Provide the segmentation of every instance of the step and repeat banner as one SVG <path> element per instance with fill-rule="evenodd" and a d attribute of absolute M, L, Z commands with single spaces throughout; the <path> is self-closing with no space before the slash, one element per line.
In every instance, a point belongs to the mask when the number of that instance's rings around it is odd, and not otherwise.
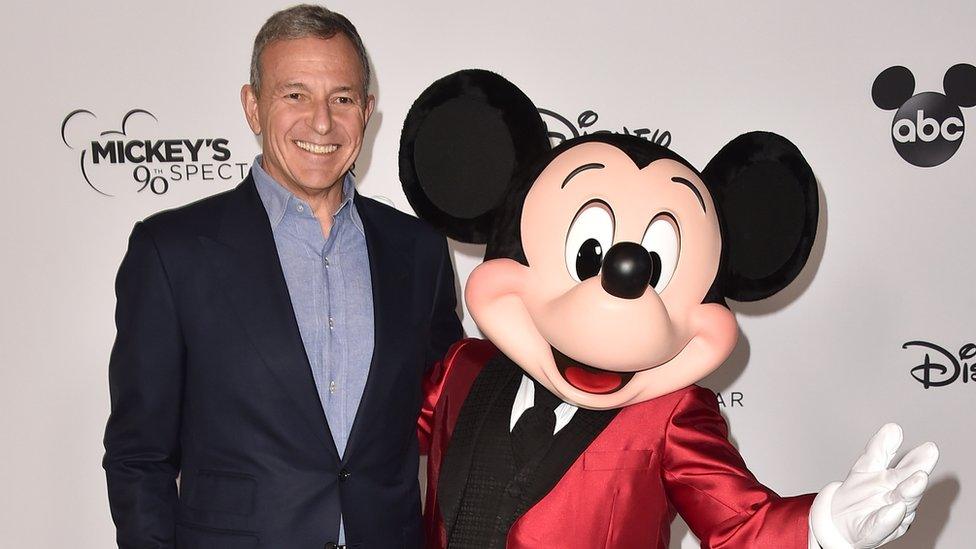
<path fill-rule="evenodd" d="M 893 548 L 971 548 L 973 537 L 976 431 L 969 424 L 976 400 L 976 252 L 976 138 L 966 138 L 970 118 L 976 118 L 976 8 L 970 0 L 939 2 L 656 2 L 335 2 L 328 6 L 349 16 L 364 38 L 374 68 L 377 105 L 357 167 L 359 192 L 412 212 L 396 180 L 399 130 L 411 103 L 430 82 L 459 69 L 477 67 L 499 72 L 522 88 L 540 108 L 554 140 L 600 131 L 628 133 L 669 146 L 700 168 L 734 136 L 753 130 L 771 130 L 792 140 L 804 153 L 818 178 L 821 204 L 819 235 L 810 261 L 796 282 L 775 298 L 754 304 L 732 304 L 741 325 L 740 343 L 729 362 L 701 383 L 717 392 L 735 443 L 758 478 L 782 494 L 808 493 L 844 476 L 871 434 L 886 421 L 901 423 L 908 446 L 936 440 L 943 455 L 913 528 Z M 0 334 L 1 473 L 5 495 L 0 501 L 0 546 L 99 549 L 113 546 L 114 535 L 101 466 L 101 438 L 109 409 L 107 362 L 113 339 L 114 277 L 133 224 L 146 216 L 231 188 L 243 179 L 260 147 L 245 122 L 238 94 L 247 77 L 253 38 L 265 18 L 290 3 L 249 1 L 36 3 L 9 8 L 3 20 L 3 198 L 0 203 L 4 298 Z M 459 288 L 481 257 L 482 247 L 452 243 Z M 699 546 L 682 522 L 674 524 L 673 548 Z M 461 310 L 467 334 L 479 334 L 469 315 Z"/>

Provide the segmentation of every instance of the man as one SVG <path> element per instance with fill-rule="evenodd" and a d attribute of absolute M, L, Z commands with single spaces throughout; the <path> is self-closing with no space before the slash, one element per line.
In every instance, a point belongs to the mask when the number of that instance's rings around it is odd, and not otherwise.
<path fill-rule="evenodd" d="M 117 336 L 110 363 L 112 410 L 105 436 L 108 490 L 120 548 L 225 548 L 422 547 L 415 424 L 421 400 L 421 380 L 426 368 L 460 337 L 452 269 L 444 239 L 417 220 L 355 193 L 351 174 L 375 100 L 368 92 L 369 66 L 360 36 L 345 16 L 305 4 L 277 13 L 264 24 L 255 41 L 250 85 L 242 87 L 242 102 L 249 125 L 262 139 L 263 155 L 256 159 L 249 177 L 233 190 L 137 223 L 117 278 Z"/>

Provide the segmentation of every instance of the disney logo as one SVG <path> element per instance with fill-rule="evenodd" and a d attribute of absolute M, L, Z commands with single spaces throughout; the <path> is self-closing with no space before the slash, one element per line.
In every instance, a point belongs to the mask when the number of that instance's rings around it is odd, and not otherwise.
<path fill-rule="evenodd" d="M 627 135 L 633 135 L 665 147 L 669 146 L 671 142 L 671 133 L 666 130 L 643 128 L 630 129 L 625 126 L 618 132 L 602 129 L 588 130 L 599 120 L 599 115 L 594 110 L 586 110 L 579 114 L 575 124 L 565 117 L 553 111 L 540 108 L 538 111 L 546 123 L 548 130 L 548 136 L 552 142 L 553 146 L 557 145 L 568 139 L 579 137 L 591 133 L 617 133 Z"/>
<path fill-rule="evenodd" d="M 961 378 L 963 383 L 967 383 L 976 377 L 976 362 L 970 363 L 965 362 L 976 357 L 976 344 L 968 343 L 962 346 L 956 355 L 938 345 L 923 341 L 911 341 L 903 344 L 902 348 L 917 347 L 930 350 L 924 354 L 923 363 L 910 369 L 912 376 L 923 385 L 925 389 L 950 385 Z"/>

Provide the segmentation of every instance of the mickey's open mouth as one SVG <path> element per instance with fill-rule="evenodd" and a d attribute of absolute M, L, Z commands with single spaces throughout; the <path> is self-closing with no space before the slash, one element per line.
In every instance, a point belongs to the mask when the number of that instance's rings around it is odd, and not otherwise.
<path fill-rule="evenodd" d="M 605 370 L 593 367 L 577 361 L 563 354 L 554 347 L 550 346 L 557 368 L 564 379 L 574 387 L 585 392 L 596 394 L 609 394 L 615 392 L 627 384 L 636 372 L 618 372 Z"/>

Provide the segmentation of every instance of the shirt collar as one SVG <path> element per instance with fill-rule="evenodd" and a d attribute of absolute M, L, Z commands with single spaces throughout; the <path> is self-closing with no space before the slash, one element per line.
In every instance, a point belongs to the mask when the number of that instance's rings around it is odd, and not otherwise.
<path fill-rule="evenodd" d="M 535 386 L 531 378 L 523 373 L 519 389 L 516 396 L 512 409 L 510 417 L 510 431 L 514 428 L 515 424 L 524 412 L 534 405 Z M 571 404 L 564 402 L 557 406 L 554 412 L 556 418 L 556 422 L 554 426 L 554 435 L 569 423 L 578 408 Z"/>
<path fill-rule="evenodd" d="M 251 167 L 251 174 L 262 202 L 267 212 L 272 229 L 277 228 L 291 204 L 303 204 L 311 215 L 311 211 L 306 203 L 298 198 L 269 175 L 261 165 L 263 155 L 257 155 Z M 354 200 L 355 194 L 355 182 L 351 173 L 347 172 L 342 181 L 342 200 L 338 209 L 333 218 L 337 222 L 342 219 L 349 219 L 352 223 L 361 233 L 365 234 L 363 224 Z"/>

